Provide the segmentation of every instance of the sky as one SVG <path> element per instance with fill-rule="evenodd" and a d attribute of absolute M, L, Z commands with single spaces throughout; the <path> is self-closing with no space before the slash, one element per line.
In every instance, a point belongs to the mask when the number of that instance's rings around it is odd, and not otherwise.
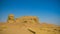
<path fill-rule="evenodd" d="M 23 16 L 37 16 L 39 19 L 40 23 L 47 22 L 45 23 L 53 24 L 60 25 L 59 19 L 60 15 L 59 17 L 60 13 L 60 1 L 58 0 L 0 0 L 0 22 L 6 22 L 9 14 L 14 14 L 15 15 L 15 19 L 16 18 Z"/>

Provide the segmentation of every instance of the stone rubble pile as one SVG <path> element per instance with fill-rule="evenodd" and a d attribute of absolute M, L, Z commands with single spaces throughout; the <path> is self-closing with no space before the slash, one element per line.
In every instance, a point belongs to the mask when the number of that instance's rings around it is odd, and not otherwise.
<path fill-rule="evenodd" d="M 35 16 L 24 16 L 19 18 L 15 18 L 13 14 L 10 14 L 8 17 L 7 22 L 2 24 L 1 26 L 0 24 L 0 34 L 60 34 L 60 26 L 55 25 L 51 24 L 45 24 L 47 23 L 40 24 L 40 23 L 39 19 Z"/>

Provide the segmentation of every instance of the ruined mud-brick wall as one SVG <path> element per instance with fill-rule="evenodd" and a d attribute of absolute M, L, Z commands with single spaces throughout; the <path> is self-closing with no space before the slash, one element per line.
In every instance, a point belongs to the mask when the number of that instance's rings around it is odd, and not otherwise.
<path fill-rule="evenodd" d="M 0 34 L 59 34 L 60 32 L 60 26 L 58 26 L 56 25 L 43 23 L 41 24 L 39 20 L 36 16 L 25 16 L 17 18 L 15 18 L 13 14 L 10 14 L 8 17 L 7 22 L 5 23 L 1 23 L 0 28 Z"/>

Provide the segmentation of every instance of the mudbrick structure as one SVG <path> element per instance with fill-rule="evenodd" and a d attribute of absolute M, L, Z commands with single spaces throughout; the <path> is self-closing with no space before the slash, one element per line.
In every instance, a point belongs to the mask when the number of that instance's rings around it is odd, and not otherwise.
<path fill-rule="evenodd" d="M 8 17 L 7 22 L 5 23 L 0 23 L 0 34 L 60 34 L 60 26 L 59 26 L 52 24 L 48 24 L 44 23 L 40 24 L 39 21 L 39 19 L 35 16 L 25 16 L 18 18 L 14 18 L 14 15 L 12 14 L 11 13 Z"/>

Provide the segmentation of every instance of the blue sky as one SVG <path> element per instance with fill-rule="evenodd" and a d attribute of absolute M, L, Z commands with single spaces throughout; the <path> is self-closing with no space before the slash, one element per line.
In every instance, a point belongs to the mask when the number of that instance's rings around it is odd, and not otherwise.
<path fill-rule="evenodd" d="M 59 5 L 60 1 L 58 0 L 0 0 L 0 5 L 1 9 L 0 14 L 0 22 L 5 22 L 6 21 L 9 14 L 14 14 L 15 16 L 15 18 L 22 16 L 30 16 L 28 15 L 32 16 L 36 16 L 39 17 L 39 21 L 42 22 L 44 22 L 52 24 L 60 25 L 59 18 L 60 17 L 59 14 L 60 9 Z"/>

